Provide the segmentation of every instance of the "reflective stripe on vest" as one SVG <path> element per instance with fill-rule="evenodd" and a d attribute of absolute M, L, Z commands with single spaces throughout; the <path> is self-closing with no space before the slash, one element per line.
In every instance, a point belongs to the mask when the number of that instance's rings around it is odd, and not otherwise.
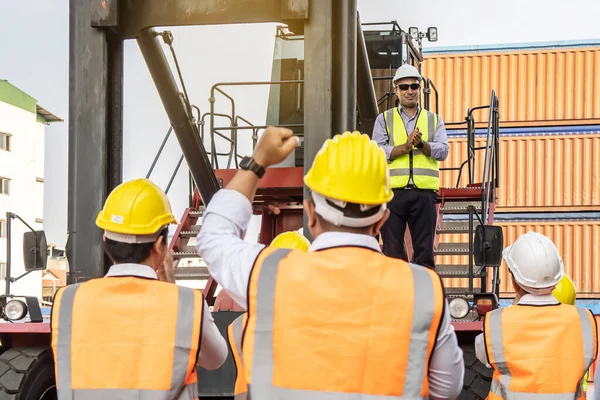
<path fill-rule="evenodd" d="M 120 277 L 116 278 L 90 280 L 84 283 L 71 285 L 58 292 L 53 305 L 52 340 L 56 369 L 58 398 L 74 400 L 95 400 L 115 398 L 123 400 L 149 400 L 196 399 L 198 395 L 197 378 L 195 364 L 199 349 L 203 307 L 203 298 L 201 293 L 188 288 L 140 278 Z M 87 324 L 88 320 L 101 313 L 101 305 L 89 303 L 94 295 L 97 303 L 126 308 L 135 298 L 141 305 L 119 314 L 118 309 L 112 310 L 107 306 L 100 325 Z M 129 344 L 114 339 L 124 335 L 134 337 L 136 331 L 147 336 L 131 339 Z M 137 320 L 124 320 L 122 316 L 137 312 L 142 313 Z M 168 320 L 176 321 L 174 325 L 159 326 L 161 319 Z M 112 326 L 105 321 L 112 316 L 120 322 Z M 118 305 L 120 299 L 129 300 L 129 304 Z M 162 309 L 153 306 L 160 303 L 169 304 Z M 103 349 L 110 349 L 110 355 L 102 356 Z M 147 334 L 154 331 L 158 337 Z M 169 331 L 171 339 L 163 334 Z M 115 355 L 123 352 L 122 359 Z M 122 374 L 127 368 L 130 374 Z M 116 288 L 111 292 L 111 284 Z M 164 296 L 159 295 L 162 288 Z M 145 322 L 152 325 L 142 326 Z M 172 355 L 166 358 L 170 350 Z M 99 293 L 107 297 L 101 298 Z M 168 346 L 169 339 L 173 343 Z"/>
<path fill-rule="evenodd" d="M 411 331 L 404 337 L 401 332 L 394 336 L 392 347 L 396 345 L 396 340 L 407 346 L 406 370 L 404 376 L 404 386 L 397 382 L 381 381 L 391 389 L 379 389 L 384 392 L 394 392 L 399 393 L 386 395 L 369 393 L 353 392 L 346 390 L 308 390 L 285 383 L 280 385 L 273 384 L 276 377 L 274 346 L 279 354 L 286 349 L 273 342 L 274 320 L 276 305 L 276 287 L 283 278 L 281 273 L 303 276 L 304 270 L 308 269 L 307 263 L 300 263 L 296 274 L 289 263 L 280 269 L 283 260 L 290 254 L 290 249 L 276 249 L 262 260 L 257 278 L 251 277 L 252 290 L 248 293 L 256 293 L 255 315 L 250 314 L 253 309 L 251 302 L 249 308 L 249 320 L 255 317 L 255 325 L 251 328 L 249 322 L 244 338 L 244 346 L 252 346 L 251 357 L 243 359 L 252 366 L 249 387 L 250 399 L 323 400 L 364 400 L 421 399 L 428 398 L 428 364 L 442 316 L 443 304 L 443 294 L 440 282 L 435 288 L 432 273 L 423 267 L 408 264 L 414 280 L 414 296 Z M 369 322 L 372 332 L 373 347 L 380 346 L 375 359 L 383 357 L 387 359 L 392 356 L 385 351 L 390 340 L 389 331 L 397 327 L 392 324 L 376 325 L 377 321 Z M 340 376 L 340 372 L 329 371 L 330 366 L 323 367 L 332 380 L 329 387 L 344 382 L 363 382 L 368 379 L 376 381 L 382 377 L 380 372 L 370 371 L 361 360 L 359 376 Z M 322 342 L 315 353 L 325 353 L 336 350 L 323 348 Z M 376 257 L 385 257 L 368 249 L 358 249 Z M 318 333 L 305 326 L 306 336 L 310 336 Z M 393 263 L 400 260 L 389 261 L 386 257 L 383 262 L 389 262 L 393 268 L 397 266 Z M 283 359 L 280 364 L 288 364 L 291 359 Z M 351 359 L 353 355 L 351 349 L 346 349 Z M 305 377 L 306 385 L 314 387 L 313 382 L 307 382 Z M 301 258 L 307 253 L 295 252 Z M 377 298 L 375 294 L 372 301 L 379 302 Z M 254 329 L 252 334 L 247 333 L 249 329 Z M 391 371 L 384 371 L 385 377 Z M 321 366 L 315 363 L 315 369 Z M 283 308 L 281 313 L 288 313 Z M 389 366 L 394 369 L 392 361 Z M 330 249 L 321 252 L 334 251 Z M 278 338 L 284 333 L 278 333 Z M 382 292 L 381 296 L 388 297 Z"/>
<path fill-rule="evenodd" d="M 487 314 L 484 331 L 489 361 L 494 368 L 494 372 L 489 399 L 534 400 L 569 400 L 582 398 L 584 394 L 582 386 L 585 374 L 596 357 L 597 334 L 594 319 L 586 309 L 567 305 L 532 307 L 518 305 L 504 309 L 499 309 Z M 580 343 L 576 343 L 560 332 L 553 333 L 544 327 L 540 327 L 540 335 L 548 336 L 548 342 L 553 342 L 556 348 L 540 349 L 548 352 L 546 356 L 537 352 L 536 344 L 527 347 L 524 343 L 506 343 L 505 333 L 507 328 L 516 330 L 515 337 L 526 338 L 521 332 L 535 329 L 537 314 L 555 312 L 558 320 L 563 321 L 564 330 L 572 330 L 578 318 L 581 329 Z M 581 366 L 571 364 L 571 360 L 561 356 L 567 353 L 578 354 L 582 349 Z M 526 368 L 532 359 L 537 359 L 544 364 Z M 523 359 L 521 355 L 525 351 L 531 353 L 531 359 Z M 505 347 L 510 346 L 509 353 L 513 359 L 507 360 Z M 567 349 L 561 353 L 558 343 L 563 340 L 561 347 Z M 570 317 L 574 321 L 564 322 L 565 317 Z M 538 372 L 534 377 L 528 369 Z M 550 389 L 562 386 L 566 389 Z M 521 313 L 516 317 L 510 314 Z M 572 312 L 576 308 L 577 316 Z M 571 378 L 573 382 L 564 382 Z M 548 319 L 544 314 L 541 318 Z M 531 321 L 531 326 L 525 326 Z M 548 374 L 551 369 L 554 374 Z M 518 376 L 523 373 L 527 376 Z M 556 390 L 560 392 L 550 392 Z"/>
<path fill-rule="evenodd" d="M 229 341 L 236 368 L 236 378 L 234 390 L 234 400 L 246 400 L 248 397 L 248 387 L 245 378 L 245 374 L 243 366 L 243 360 L 241 352 L 242 340 L 244 325 L 244 317 L 248 314 L 244 313 L 235 319 L 228 327 L 228 341 Z"/>
<path fill-rule="evenodd" d="M 389 166 L 390 170 L 390 183 L 392 188 L 401 188 L 406 186 L 409 182 L 411 166 L 411 154 L 412 152 L 412 175 L 414 184 L 417 188 L 435 190 L 439 190 L 439 170 L 438 161 L 425 155 L 420 149 L 413 148 L 411 152 L 401 156 L 390 162 Z M 397 107 L 384 111 L 384 119 L 389 139 L 389 146 L 403 145 L 408 139 L 408 134 L 400 113 Z M 430 142 L 434 140 L 438 119 L 437 115 L 424 109 L 420 109 L 414 129 L 418 127 L 421 133 L 423 141 Z"/>

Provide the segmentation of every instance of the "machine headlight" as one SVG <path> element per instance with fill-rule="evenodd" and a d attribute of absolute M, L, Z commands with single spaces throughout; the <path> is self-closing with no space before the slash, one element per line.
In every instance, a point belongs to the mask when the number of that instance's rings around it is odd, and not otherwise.
<path fill-rule="evenodd" d="M 464 298 L 458 297 L 453 299 L 449 302 L 449 306 L 451 317 L 457 319 L 461 319 L 468 315 L 470 308 L 469 303 Z"/>
<path fill-rule="evenodd" d="M 6 303 L 4 312 L 7 318 L 13 321 L 23 319 L 27 314 L 27 306 L 23 301 L 19 300 L 12 300 Z"/>

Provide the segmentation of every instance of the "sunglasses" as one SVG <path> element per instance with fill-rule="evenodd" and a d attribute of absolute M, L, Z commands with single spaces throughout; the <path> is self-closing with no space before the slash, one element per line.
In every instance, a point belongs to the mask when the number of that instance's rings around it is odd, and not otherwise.
<path fill-rule="evenodd" d="M 414 83 L 412 84 L 400 84 L 396 86 L 398 88 L 403 91 L 405 91 L 409 89 L 416 90 L 420 89 L 420 84 L 418 83 Z"/>

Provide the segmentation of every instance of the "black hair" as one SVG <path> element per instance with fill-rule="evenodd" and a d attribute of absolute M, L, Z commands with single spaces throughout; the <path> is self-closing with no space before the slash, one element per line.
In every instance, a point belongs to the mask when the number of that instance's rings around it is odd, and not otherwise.
<path fill-rule="evenodd" d="M 105 251 L 113 262 L 118 264 L 125 263 L 140 263 L 149 257 L 155 242 L 147 243 L 140 243 L 134 244 L 119 242 L 106 238 L 105 241 Z M 167 245 L 168 237 L 168 228 L 164 228 L 156 239 L 163 237 L 164 244 Z"/>

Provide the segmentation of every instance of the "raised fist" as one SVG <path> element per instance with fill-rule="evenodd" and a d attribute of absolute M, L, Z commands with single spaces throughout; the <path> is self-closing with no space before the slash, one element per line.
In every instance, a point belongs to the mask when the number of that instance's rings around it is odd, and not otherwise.
<path fill-rule="evenodd" d="M 258 164 L 266 168 L 272 165 L 282 162 L 295 148 L 299 143 L 299 138 L 293 135 L 292 131 L 286 128 L 272 127 L 268 127 L 264 132 L 260 138 L 253 153 L 253 157 Z"/>

